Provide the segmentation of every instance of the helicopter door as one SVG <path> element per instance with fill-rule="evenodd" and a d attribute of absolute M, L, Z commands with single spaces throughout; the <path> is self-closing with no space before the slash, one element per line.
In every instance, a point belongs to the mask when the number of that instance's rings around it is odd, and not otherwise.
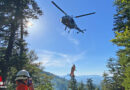
<path fill-rule="evenodd" d="M 70 27 L 73 28 L 75 27 L 75 23 L 72 17 L 70 20 Z"/>

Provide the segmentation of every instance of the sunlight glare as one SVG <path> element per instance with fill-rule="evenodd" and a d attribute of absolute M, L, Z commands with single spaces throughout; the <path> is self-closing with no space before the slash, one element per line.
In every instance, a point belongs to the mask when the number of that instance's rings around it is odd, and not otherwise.
<path fill-rule="evenodd" d="M 32 22 L 28 21 L 30 22 L 27 22 L 26 26 L 27 24 L 27 27 L 31 27 L 33 25 Z"/>

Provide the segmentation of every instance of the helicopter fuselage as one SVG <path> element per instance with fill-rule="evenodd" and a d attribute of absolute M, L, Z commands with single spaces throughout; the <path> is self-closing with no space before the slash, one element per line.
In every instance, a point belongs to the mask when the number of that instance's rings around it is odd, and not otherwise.
<path fill-rule="evenodd" d="M 67 15 L 65 17 L 64 15 L 61 19 L 61 22 L 66 26 L 71 29 L 76 28 L 74 27 L 78 27 L 77 26 L 74 20 L 71 16 Z"/>

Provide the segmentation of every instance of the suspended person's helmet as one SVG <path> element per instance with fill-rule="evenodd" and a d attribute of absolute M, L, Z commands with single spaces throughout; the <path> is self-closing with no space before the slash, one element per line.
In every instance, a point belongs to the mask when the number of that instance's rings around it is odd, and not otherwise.
<path fill-rule="evenodd" d="M 21 70 L 17 73 L 16 78 L 15 80 L 28 79 L 30 76 L 28 72 L 29 71 L 23 70 Z"/>

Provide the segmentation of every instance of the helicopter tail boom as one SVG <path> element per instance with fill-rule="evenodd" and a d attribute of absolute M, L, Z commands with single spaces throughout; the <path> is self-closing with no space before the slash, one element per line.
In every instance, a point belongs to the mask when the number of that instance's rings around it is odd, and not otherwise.
<path fill-rule="evenodd" d="M 80 28 L 76 27 L 77 28 L 74 28 L 78 30 L 77 35 L 79 32 L 83 33 L 87 30 L 81 30 Z"/>

